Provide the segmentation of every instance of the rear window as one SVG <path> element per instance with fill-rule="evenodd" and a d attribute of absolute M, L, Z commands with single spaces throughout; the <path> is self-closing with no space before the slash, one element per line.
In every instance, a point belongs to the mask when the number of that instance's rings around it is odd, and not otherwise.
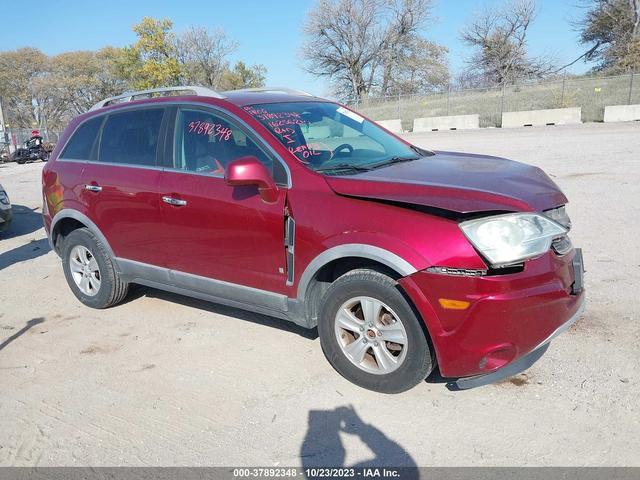
<path fill-rule="evenodd" d="M 87 160 L 91 159 L 91 153 L 97 137 L 100 126 L 103 120 L 103 117 L 97 117 L 84 122 L 75 132 L 70 139 L 59 158 L 72 159 Z"/>
<path fill-rule="evenodd" d="M 156 165 L 156 157 L 160 128 L 164 112 L 164 108 L 155 108 L 122 112 L 109 115 L 105 123 L 101 137 L 99 158 L 100 162 L 150 166 Z"/>

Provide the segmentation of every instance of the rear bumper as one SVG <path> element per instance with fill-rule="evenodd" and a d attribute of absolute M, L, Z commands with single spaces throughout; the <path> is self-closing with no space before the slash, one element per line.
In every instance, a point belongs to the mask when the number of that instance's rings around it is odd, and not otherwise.
<path fill-rule="evenodd" d="M 46 209 L 45 207 L 45 212 L 43 215 L 43 223 L 44 227 L 50 247 L 54 252 L 57 252 L 52 238 L 51 231 L 52 218 L 46 213 Z"/>
<path fill-rule="evenodd" d="M 570 326 L 579 316 L 584 303 L 584 291 L 575 288 L 581 276 L 573 259 L 580 260 L 579 251 L 574 250 L 563 256 L 550 252 L 536 259 L 526 262 L 524 270 L 516 273 L 475 277 L 450 275 L 421 271 L 398 280 L 420 313 L 432 340 L 442 377 L 467 377 L 483 376 L 500 371 L 505 377 L 528 367 L 541 356 L 550 340 Z M 468 308 L 452 309 L 440 304 L 439 299 L 450 299 L 468 303 Z"/>

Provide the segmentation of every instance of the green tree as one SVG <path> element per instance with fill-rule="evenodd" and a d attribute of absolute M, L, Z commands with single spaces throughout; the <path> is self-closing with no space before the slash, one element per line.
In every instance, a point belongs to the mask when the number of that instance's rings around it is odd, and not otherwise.
<path fill-rule="evenodd" d="M 115 69 L 123 79 L 127 81 L 132 88 L 141 89 L 177 85 L 180 79 L 181 69 L 176 55 L 175 44 L 175 37 L 172 31 L 172 22 L 167 19 L 159 20 L 149 17 L 144 17 L 140 23 L 134 25 L 133 30 L 139 38 L 132 46 L 126 47 L 113 58 Z"/>
<path fill-rule="evenodd" d="M 233 69 L 227 69 L 221 74 L 220 87 L 223 90 L 230 90 L 248 88 L 255 88 L 264 86 L 265 84 L 266 67 L 260 64 L 256 65 L 248 66 L 243 62 L 239 61 L 234 65 Z"/>
<path fill-rule="evenodd" d="M 49 57 L 36 48 L 27 48 L 0 52 L 0 94 L 2 98 L 5 121 L 10 127 L 19 128 L 39 127 L 62 129 L 74 115 L 84 112 L 100 100 L 129 90 L 178 85 L 182 82 L 202 84 L 225 89 L 247 88 L 264 86 L 266 68 L 261 65 L 247 65 L 240 61 L 230 68 L 227 59 L 237 46 L 220 29 L 211 34 L 205 29 L 194 27 L 178 38 L 173 34 L 171 21 L 146 17 L 133 28 L 138 40 L 126 48 L 106 47 L 98 51 L 72 51 Z"/>

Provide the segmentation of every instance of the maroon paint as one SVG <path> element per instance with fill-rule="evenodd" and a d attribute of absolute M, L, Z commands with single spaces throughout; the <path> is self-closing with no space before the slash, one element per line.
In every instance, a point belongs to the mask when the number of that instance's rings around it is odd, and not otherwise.
<path fill-rule="evenodd" d="M 287 163 L 293 188 L 276 187 L 251 158 L 238 159 L 223 178 L 186 173 L 57 161 L 62 145 L 81 120 L 95 113 L 90 112 L 71 121 L 43 171 L 43 190 L 48 211 L 44 223 L 49 230 L 53 215 L 63 208 L 72 208 L 95 220 L 118 256 L 296 297 L 301 276 L 308 264 L 326 249 L 343 244 L 358 243 L 380 247 L 403 258 L 419 271 L 398 281 L 420 313 L 431 336 L 443 376 L 464 376 L 484 373 L 528 352 L 576 312 L 584 294 L 570 295 L 572 253 L 561 258 L 550 252 L 526 263 L 523 272 L 477 278 L 430 274 L 423 270 L 433 265 L 485 270 L 486 265 L 461 232 L 455 221 L 390 204 L 404 202 L 458 212 L 499 211 L 538 211 L 567 203 L 563 194 L 541 170 L 500 158 L 442 152 L 415 162 L 399 164 L 350 177 L 326 177 L 308 169 L 262 125 L 241 107 L 253 104 L 312 100 L 308 97 L 262 93 L 232 93 L 225 99 L 190 96 L 147 99 L 125 105 L 181 101 L 215 106 L 240 118 Z M 285 201 L 296 222 L 295 275 L 293 286 L 286 286 L 285 255 L 283 243 Z M 99 178 L 104 188 L 98 203 L 83 187 L 82 178 Z M 437 304 L 440 297 L 470 301 L 468 310 L 445 310 Z M 160 201 L 163 194 L 186 200 L 189 208 L 168 205 Z M 493 350 L 495 359 L 480 367 L 481 358 Z M 122 108 L 117 104 L 98 111 Z"/>
<path fill-rule="evenodd" d="M 279 196 L 278 188 L 270 173 L 267 169 L 256 157 L 251 156 L 247 156 L 235 160 L 229 163 L 225 172 L 225 180 L 228 186 L 241 186 L 252 185 L 258 188 L 261 198 L 268 203 L 272 203 L 278 200 Z"/>

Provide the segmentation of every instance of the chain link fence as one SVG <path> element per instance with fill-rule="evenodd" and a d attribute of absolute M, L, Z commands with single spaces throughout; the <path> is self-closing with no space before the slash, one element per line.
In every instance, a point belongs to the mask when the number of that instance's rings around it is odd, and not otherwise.
<path fill-rule="evenodd" d="M 15 149 L 23 146 L 25 142 L 31 138 L 33 129 L 21 128 L 23 129 L 14 129 L 10 128 L 4 131 L 0 131 L 0 149 L 11 152 L 15 151 Z M 45 142 L 55 145 L 62 133 L 61 131 L 46 129 L 39 130 Z"/>
<path fill-rule="evenodd" d="M 582 107 L 582 122 L 603 122 L 604 106 L 617 105 L 640 104 L 640 74 L 629 73 L 624 75 L 610 76 L 566 77 L 559 80 L 517 84 L 499 87 L 461 90 L 448 90 L 422 95 L 401 95 L 392 97 L 370 98 L 352 105 L 354 109 L 375 120 L 382 120 L 400 118 L 404 130 L 412 130 L 414 118 L 455 115 L 479 114 L 481 127 L 501 127 L 502 112 L 575 107 Z"/>

